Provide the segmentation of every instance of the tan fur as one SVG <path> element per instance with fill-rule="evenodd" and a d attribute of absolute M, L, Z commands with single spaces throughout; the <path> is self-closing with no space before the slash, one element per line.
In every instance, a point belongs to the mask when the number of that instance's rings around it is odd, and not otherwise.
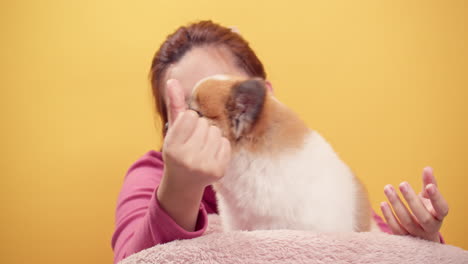
<path fill-rule="evenodd" d="M 298 117 L 295 113 L 273 98 L 272 93 L 267 93 L 264 106 L 259 118 L 251 131 L 243 136 L 241 140 L 232 145 L 234 151 L 238 148 L 245 147 L 253 153 L 271 154 L 278 153 L 287 149 L 293 149 L 301 147 L 305 137 L 310 131 L 304 123 Z M 226 103 L 229 98 L 232 87 L 244 79 L 233 79 L 227 81 L 212 79 L 205 81 L 194 93 L 195 100 L 191 105 L 194 109 L 200 112 L 213 124 L 219 127 L 225 136 L 233 143 L 236 141 L 231 132 L 230 123 L 225 107 Z"/>
<path fill-rule="evenodd" d="M 301 147 L 304 141 L 305 137 L 310 131 L 304 123 L 299 119 L 295 113 L 273 98 L 271 94 L 268 92 L 262 113 L 253 130 L 247 135 L 242 143 L 254 153 L 271 154 L 284 152 L 288 149 L 296 149 Z"/>
<path fill-rule="evenodd" d="M 204 81 L 203 85 L 199 86 L 193 95 L 193 100 L 190 104 L 190 108 L 203 114 L 204 118 L 208 120 L 210 124 L 215 125 L 219 127 L 224 137 L 226 137 L 231 142 L 234 140 L 231 131 L 230 126 L 225 107 L 225 102 L 228 100 L 231 88 L 238 80 L 222 81 L 212 79 Z"/>

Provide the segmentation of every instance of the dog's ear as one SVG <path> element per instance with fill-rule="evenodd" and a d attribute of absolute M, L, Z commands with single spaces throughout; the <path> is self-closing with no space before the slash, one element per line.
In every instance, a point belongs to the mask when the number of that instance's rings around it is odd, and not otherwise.
<path fill-rule="evenodd" d="M 239 82 L 231 88 L 229 98 L 226 103 L 226 107 L 230 121 L 233 134 L 236 140 L 250 131 L 261 114 L 264 104 L 266 96 L 266 87 L 265 82 L 261 79 L 251 79 Z"/>

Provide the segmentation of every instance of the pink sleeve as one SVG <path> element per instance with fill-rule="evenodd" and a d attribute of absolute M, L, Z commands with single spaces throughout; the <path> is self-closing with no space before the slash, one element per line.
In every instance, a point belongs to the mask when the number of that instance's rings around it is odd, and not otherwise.
<path fill-rule="evenodd" d="M 155 196 L 156 190 L 162 177 L 163 165 L 161 154 L 158 152 L 151 151 L 144 156 L 133 165 L 128 171 L 118 198 L 115 219 L 115 228 L 112 240 L 112 247 L 114 251 L 114 264 L 132 254 L 153 246 L 157 244 L 169 242 L 178 239 L 188 239 L 201 236 L 207 227 L 207 212 L 202 202 L 201 204 L 195 232 L 189 232 L 180 227 L 160 206 Z"/>

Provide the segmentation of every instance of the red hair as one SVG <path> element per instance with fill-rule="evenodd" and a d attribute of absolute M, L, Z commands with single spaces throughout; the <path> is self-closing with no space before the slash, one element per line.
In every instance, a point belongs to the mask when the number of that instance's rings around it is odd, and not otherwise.
<path fill-rule="evenodd" d="M 259 77 L 266 80 L 266 74 L 263 65 L 249 45 L 239 34 L 234 32 L 230 29 L 222 26 L 211 21 L 202 21 L 178 28 L 173 34 L 169 35 L 156 53 L 153 59 L 150 72 L 150 79 L 157 112 L 158 112 L 162 123 L 162 134 L 165 136 L 164 124 L 168 123 L 167 109 L 162 96 L 161 90 L 164 85 L 164 76 L 168 68 L 179 61 L 188 51 L 195 47 L 210 45 L 227 48 L 232 54 L 238 67 L 243 70 L 251 77 Z"/>

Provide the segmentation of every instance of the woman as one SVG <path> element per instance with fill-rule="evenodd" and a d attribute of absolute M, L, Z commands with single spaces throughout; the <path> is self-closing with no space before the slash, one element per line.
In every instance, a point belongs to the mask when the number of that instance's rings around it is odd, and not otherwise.
<path fill-rule="evenodd" d="M 116 227 L 112 240 L 115 263 L 129 255 L 160 243 L 164 243 L 179 239 L 195 238 L 202 235 L 207 226 L 207 213 L 218 213 L 214 193 L 210 185 L 223 175 L 230 158 L 230 148 L 228 140 L 223 138 L 218 128 L 211 126 L 193 111 L 186 109 L 186 99 L 190 95 L 192 87 L 201 79 L 216 74 L 226 74 L 267 79 L 264 67 L 247 43 L 240 35 L 210 21 L 203 21 L 179 29 L 167 38 L 155 55 L 151 68 L 151 82 L 156 105 L 163 124 L 169 124 L 163 129 L 164 141 L 163 153 L 151 151 L 138 160 L 128 171 L 119 197 L 116 213 Z M 400 184 L 400 190 L 408 204 L 407 208 L 391 185 L 384 186 L 385 193 L 393 209 L 385 201 L 380 205 L 387 223 L 374 213 L 374 219 L 382 231 L 400 235 L 410 235 L 433 241 L 442 242 L 439 233 L 442 222 L 448 211 L 448 205 L 439 192 L 431 168 L 425 168 L 423 172 L 423 190 L 419 197 L 407 182 Z"/>

